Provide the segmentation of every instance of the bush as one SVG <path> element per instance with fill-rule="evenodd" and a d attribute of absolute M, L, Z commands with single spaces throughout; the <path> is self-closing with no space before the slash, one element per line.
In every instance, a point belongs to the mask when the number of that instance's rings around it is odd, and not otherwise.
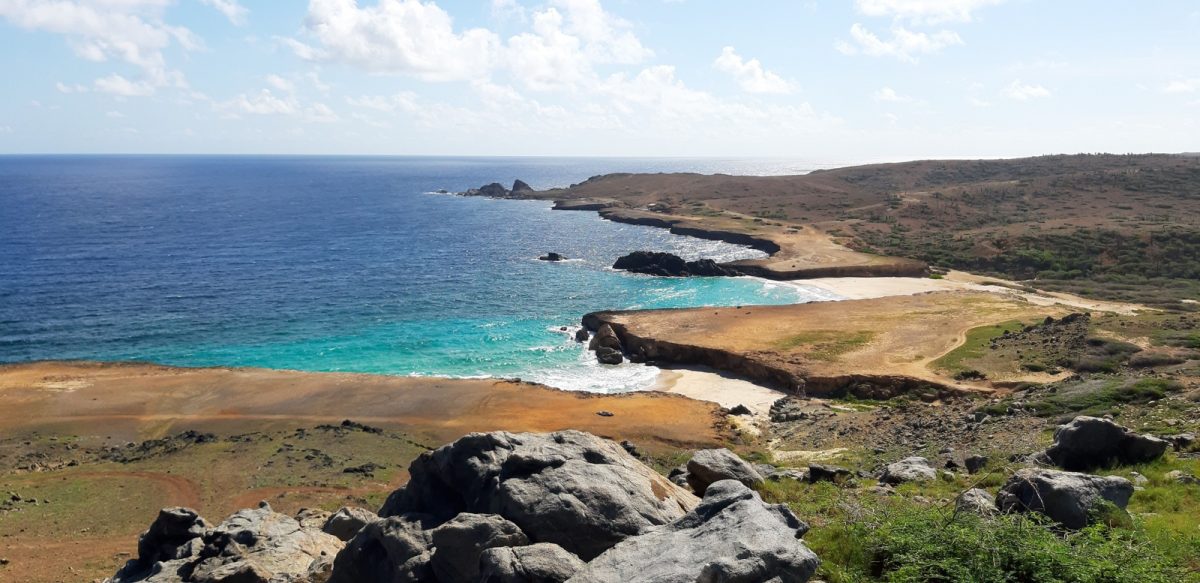
<path fill-rule="evenodd" d="M 948 516 L 934 508 L 909 507 L 896 509 L 872 520 L 873 529 L 865 521 L 850 526 L 851 536 L 865 551 L 866 564 L 861 566 L 863 572 L 840 578 L 897 582 L 1112 582 L 1149 583 L 1185 580 L 1187 570 L 1158 550 L 1146 533 L 1136 529 L 1114 528 L 1101 524 L 1076 533 L 1056 534 L 1045 521 L 1030 515 L 1007 515 L 987 520 L 968 514 Z"/>
<path fill-rule="evenodd" d="M 1160 353 L 1144 353 L 1133 356 L 1129 362 L 1129 366 L 1137 368 L 1147 368 L 1151 367 L 1175 365 L 1185 363 L 1184 359 L 1172 355 Z"/>

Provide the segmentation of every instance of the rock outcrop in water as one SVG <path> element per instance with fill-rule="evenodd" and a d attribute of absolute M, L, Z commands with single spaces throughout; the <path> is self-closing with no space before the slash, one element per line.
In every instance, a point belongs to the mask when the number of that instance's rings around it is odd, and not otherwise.
<path fill-rule="evenodd" d="M 466 196 L 481 196 L 490 198 L 507 199 L 522 199 L 527 198 L 535 194 L 535 190 L 523 181 L 518 179 L 514 181 L 513 185 L 511 189 L 505 188 L 501 183 L 492 183 L 476 188 L 469 189 L 459 194 Z"/>
<path fill-rule="evenodd" d="M 618 258 L 612 268 L 637 273 L 657 276 L 674 277 L 701 276 L 735 276 L 742 275 L 737 270 L 720 265 L 710 259 L 703 259 L 695 261 L 687 261 L 675 255 L 668 253 L 644 251 L 638 251 Z"/>
<path fill-rule="evenodd" d="M 615 442 L 574 430 L 547 434 L 475 433 L 421 456 L 410 465 L 411 481 L 389 497 L 378 516 L 357 509 L 288 518 L 266 507 L 240 511 L 213 529 L 192 510 L 165 509 L 141 540 L 138 558 L 116 575 L 112 582 L 197 583 L 564 583 L 596 583 L 720 581 L 804 583 L 820 562 L 800 539 L 809 528 L 784 506 L 765 504 L 759 495 L 735 479 L 710 483 L 702 501 L 645 466 Z M 362 525 L 344 544 L 345 526 Z"/>

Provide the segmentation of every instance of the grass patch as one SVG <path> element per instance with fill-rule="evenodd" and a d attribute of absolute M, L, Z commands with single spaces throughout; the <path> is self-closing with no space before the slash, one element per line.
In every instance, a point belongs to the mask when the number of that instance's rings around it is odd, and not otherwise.
<path fill-rule="evenodd" d="M 1058 385 L 1054 393 L 1043 397 L 1031 397 L 1026 405 L 1039 416 L 1047 417 L 1059 415 L 1074 414 L 1100 415 L 1112 412 L 1115 406 L 1119 404 L 1142 403 L 1163 398 L 1169 394 L 1183 390 L 1185 385 L 1177 381 L 1167 379 L 1151 378 L 1133 379 L 1122 377 L 1113 378 L 1091 379 L 1070 384 Z"/>
<path fill-rule="evenodd" d="M 776 348 L 787 351 L 803 350 L 807 356 L 815 360 L 832 361 L 841 355 L 850 352 L 867 344 L 875 337 L 875 331 L 857 331 L 849 332 L 829 330 L 816 330 L 806 332 L 785 338 L 775 343 Z"/>
<path fill-rule="evenodd" d="M 951 373 L 958 373 L 970 369 L 964 363 L 964 361 L 982 358 L 986 353 L 987 347 L 992 340 L 1006 333 L 1012 333 L 1022 330 L 1025 326 L 1019 321 L 1013 320 L 998 324 L 976 327 L 968 331 L 964 343 L 931 363 L 931 367 Z"/>
<path fill-rule="evenodd" d="M 953 512 L 952 499 L 980 476 L 902 485 L 895 496 L 880 497 L 867 491 L 868 483 L 856 488 L 782 481 L 765 483 L 760 491 L 768 502 L 786 503 L 813 527 L 804 540 L 823 560 L 817 577 L 830 583 L 889 582 L 1200 582 L 1200 535 L 1193 518 L 1200 509 L 1200 486 L 1180 487 L 1162 477 L 1173 468 L 1195 473 L 1197 461 L 1162 461 L 1136 468 L 1152 480 L 1145 489 L 1134 496 L 1129 509 L 1133 516 L 1132 525 L 1120 529 L 1100 524 L 1079 532 L 1063 533 L 1036 515 L 1009 515 L 988 519 Z M 1003 476 L 988 474 L 978 484 L 994 493 Z M 935 501 L 931 503 L 917 502 L 915 496 Z"/>

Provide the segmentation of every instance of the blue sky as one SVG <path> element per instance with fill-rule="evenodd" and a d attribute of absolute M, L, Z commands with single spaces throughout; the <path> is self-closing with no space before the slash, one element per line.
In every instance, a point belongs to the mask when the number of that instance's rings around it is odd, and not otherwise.
<path fill-rule="evenodd" d="M 1192 0 L 840 0 L 789 1 L 645 0 L 310 0 L 0 0 L 0 65 L 7 80 L 0 96 L 0 153 L 244 153 L 685 156 L 763 156 L 801 158 L 830 163 L 941 157 L 996 157 L 1068 152 L 1198 151 L 1200 142 L 1200 4 Z"/>

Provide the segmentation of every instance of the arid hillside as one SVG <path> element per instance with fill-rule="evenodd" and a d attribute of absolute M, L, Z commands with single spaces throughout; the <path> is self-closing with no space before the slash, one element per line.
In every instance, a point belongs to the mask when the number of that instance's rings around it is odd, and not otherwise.
<path fill-rule="evenodd" d="M 921 161 L 826 170 L 800 176 L 761 177 L 685 174 L 618 174 L 595 177 L 566 189 L 536 193 L 540 197 L 644 209 L 659 213 L 725 222 L 741 221 L 747 231 L 803 225 L 812 226 L 852 249 L 925 261 L 932 265 L 1036 282 L 1038 287 L 1180 308 L 1179 300 L 1200 297 L 1200 157 L 1185 155 L 1073 155 L 1004 160 Z"/>

